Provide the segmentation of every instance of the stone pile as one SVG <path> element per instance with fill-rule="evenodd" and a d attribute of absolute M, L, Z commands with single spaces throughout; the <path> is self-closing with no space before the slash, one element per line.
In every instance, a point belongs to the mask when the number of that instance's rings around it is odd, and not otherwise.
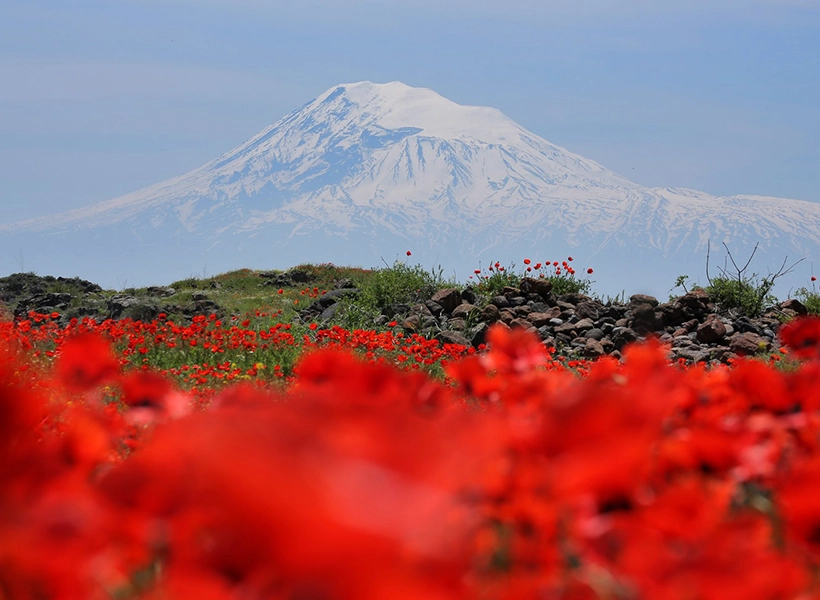
<path fill-rule="evenodd" d="M 474 290 L 441 289 L 425 302 L 413 305 L 392 305 L 378 320 L 381 325 L 393 320 L 406 331 L 437 337 L 443 342 L 479 346 L 485 342 L 487 328 L 496 323 L 533 331 L 548 345 L 554 347 L 562 354 L 593 359 L 605 355 L 619 357 L 625 345 L 653 336 L 670 347 L 670 359 L 688 362 L 726 362 L 738 356 L 773 353 L 779 350 L 777 331 L 783 322 L 798 315 L 806 314 L 806 308 L 797 300 L 787 300 L 756 318 L 719 311 L 704 290 L 693 291 L 663 304 L 651 296 L 636 293 L 626 302 L 605 302 L 580 294 L 553 295 L 549 280 L 524 278 L 518 288 L 507 287 L 480 307 Z"/>

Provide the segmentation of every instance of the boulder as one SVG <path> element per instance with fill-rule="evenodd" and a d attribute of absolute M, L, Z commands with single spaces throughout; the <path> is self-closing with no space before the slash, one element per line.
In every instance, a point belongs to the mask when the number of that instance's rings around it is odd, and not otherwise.
<path fill-rule="evenodd" d="M 771 343 L 760 335 L 752 332 L 738 332 L 731 336 L 729 340 L 729 347 L 732 352 L 741 356 L 747 356 L 754 355 L 762 351 L 769 351 L 771 347 Z"/>
<path fill-rule="evenodd" d="M 437 303 L 442 307 L 443 311 L 449 314 L 459 305 L 462 303 L 461 292 L 456 288 L 445 288 L 435 292 L 431 298 L 432 301 Z"/>
<path fill-rule="evenodd" d="M 654 297 L 649 295 L 643 294 L 635 294 L 630 297 L 630 304 L 634 305 L 645 304 L 649 304 L 653 309 L 659 305 L 659 301 Z"/>
<path fill-rule="evenodd" d="M 468 319 L 473 318 L 480 314 L 480 309 L 476 306 L 472 304 L 466 303 L 462 303 L 453 310 L 451 314 L 453 318 L 457 318 Z"/>
<path fill-rule="evenodd" d="M 549 298 L 552 288 L 552 284 L 549 280 L 545 279 L 532 278 L 526 277 L 521 280 L 520 287 L 520 291 L 525 294 L 536 294 L 542 298 L 545 299 Z"/>
<path fill-rule="evenodd" d="M 716 315 L 710 315 L 705 321 L 698 326 L 696 331 L 698 341 L 707 344 L 715 344 L 721 341 L 726 335 L 726 329 L 724 325 Z"/>

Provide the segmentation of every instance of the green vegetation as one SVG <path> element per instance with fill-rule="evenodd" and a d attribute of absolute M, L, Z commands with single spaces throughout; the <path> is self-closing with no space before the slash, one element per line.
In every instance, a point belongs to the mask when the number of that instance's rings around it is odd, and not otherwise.
<path fill-rule="evenodd" d="M 804 287 L 798 289 L 795 295 L 806 307 L 809 314 L 816 315 L 820 315 L 820 295 L 816 288 L 816 277 L 812 276 L 811 279 L 811 289 Z"/>
<path fill-rule="evenodd" d="M 531 265 L 530 261 L 525 260 L 525 269 L 517 273 L 513 264 L 506 268 L 502 266 L 497 262 L 489 267 L 486 272 L 479 269 L 474 273 L 478 276 L 479 282 L 474 288 L 480 298 L 485 302 L 494 296 L 502 294 L 505 287 L 518 288 L 525 277 L 544 279 L 552 284 L 552 293 L 557 296 L 574 293 L 590 295 L 592 282 L 589 278 L 580 278 L 569 263 L 573 258 L 569 257 L 559 267 L 557 263 L 552 263 Z M 587 274 L 592 274 L 590 269 Z"/>
<path fill-rule="evenodd" d="M 704 288 L 716 305 L 723 309 L 730 310 L 735 309 L 750 317 L 759 316 L 766 309 L 777 303 L 777 298 L 770 293 L 774 283 L 771 279 L 754 277 L 745 277 L 738 279 L 722 276 L 712 278 L 709 284 Z"/>
<path fill-rule="evenodd" d="M 345 298 L 341 303 L 340 320 L 345 327 L 372 327 L 373 320 L 393 305 L 410 305 L 422 302 L 431 297 L 437 290 L 447 287 L 461 287 L 453 279 L 445 279 L 441 269 L 427 271 L 420 265 L 411 266 L 397 259 L 392 266 L 372 271 L 363 271 L 351 280 L 360 291 L 357 296 Z"/>
<path fill-rule="evenodd" d="M 738 310 L 750 317 L 755 317 L 761 314 L 768 308 L 777 303 L 777 299 L 771 292 L 777 279 L 791 272 L 803 259 L 799 260 L 787 267 L 787 256 L 780 267 L 775 273 L 770 272 L 767 276 L 761 277 L 756 273 L 747 276 L 747 272 L 759 246 L 756 244 L 745 264 L 741 267 L 737 262 L 726 244 L 723 243 L 727 256 L 727 266 L 718 268 L 720 274 L 716 277 L 709 277 L 709 267 L 710 247 L 707 248 L 706 272 L 709 283 L 704 289 L 718 306 L 725 310 Z M 734 271 L 730 273 L 727 268 L 730 261 Z M 677 279 L 683 285 L 686 277 Z"/>
<path fill-rule="evenodd" d="M 591 291 L 591 286 L 592 282 L 588 279 L 582 279 L 577 277 L 572 273 L 568 274 L 565 272 L 558 275 L 553 275 L 547 278 L 552 284 L 552 293 L 558 296 L 565 294 L 580 294 L 589 295 Z"/>

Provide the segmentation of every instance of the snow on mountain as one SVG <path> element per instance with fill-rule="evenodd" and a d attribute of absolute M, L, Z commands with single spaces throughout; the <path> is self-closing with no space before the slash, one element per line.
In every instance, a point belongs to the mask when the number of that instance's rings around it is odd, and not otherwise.
<path fill-rule="evenodd" d="M 460 276 L 491 259 L 520 260 L 524 254 L 548 253 L 553 258 L 580 251 L 598 266 L 617 267 L 616 284 L 633 282 L 652 290 L 652 270 L 675 267 L 702 270 L 706 242 L 726 242 L 742 254 L 759 241 L 766 257 L 781 260 L 780 254 L 812 254 L 820 247 L 820 204 L 750 195 L 718 198 L 695 190 L 642 187 L 596 163 L 557 146 L 522 128 L 495 108 L 460 106 L 430 90 L 410 87 L 399 82 L 380 84 L 362 82 L 335 86 L 238 147 L 189 173 L 118 198 L 61 214 L 0 228 L 1 244 L 10 249 L 38 236 L 52 248 L 60 248 L 59 257 L 82 261 L 86 251 L 99 260 L 102 245 L 115 244 L 105 251 L 122 271 L 157 275 L 160 265 L 148 256 L 165 257 L 161 268 L 171 274 L 175 263 L 189 270 L 198 260 L 227 267 L 252 266 L 269 254 L 266 266 L 286 266 L 306 259 L 376 265 L 379 258 L 412 246 L 420 257 L 455 268 Z M 56 257 L 29 244 L 38 264 L 57 264 Z M 666 274 L 662 285 L 668 285 L 681 270 Z"/>

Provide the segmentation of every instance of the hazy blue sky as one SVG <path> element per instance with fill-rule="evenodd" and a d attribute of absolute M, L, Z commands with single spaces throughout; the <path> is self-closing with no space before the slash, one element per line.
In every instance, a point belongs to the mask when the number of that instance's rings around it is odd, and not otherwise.
<path fill-rule="evenodd" d="M 820 201 L 820 0 L 697 0 L 681 1 L 533 0 L 306 0 L 279 2 L 272 0 L 3 0 L 0 4 L 0 220 L 9 221 L 47 214 L 108 199 L 194 168 L 224 152 L 339 82 L 396 80 L 433 89 L 458 103 L 493 106 L 548 140 L 590 158 L 644 185 L 692 187 L 716 194 L 754 193 Z"/>

